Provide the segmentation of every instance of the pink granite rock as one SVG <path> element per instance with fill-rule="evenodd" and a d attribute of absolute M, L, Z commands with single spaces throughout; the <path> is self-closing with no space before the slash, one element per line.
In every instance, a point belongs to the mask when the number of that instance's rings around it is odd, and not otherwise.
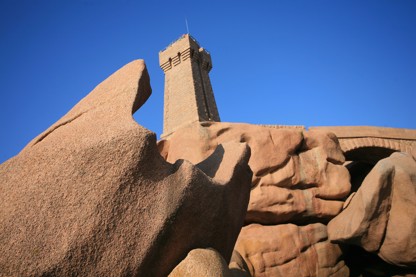
<path fill-rule="evenodd" d="M 174 270 L 170 273 L 168 277 L 214 277 L 218 276 L 223 277 L 234 277 L 229 269 L 227 264 L 222 256 L 218 252 L 213 249 L 195 249 L 190 251 L 186 258 L 177 265 Z"/>
<path fill-rule="evenodd" d="M 308 132 L 298 128 L 276 128 L 264 126 L 245 124 L 204 122 L 192 124 L 175 132 L 165 140 L 158 142 L 160 153 L 171 163 L 181 158 L 197 163 L 212 153 L 217 145 L 228 141 L 245 142 L 251 147 L 250 167 L 253 171 L 252 186 L 246 220 L 246 224 L 239 236 L 230 266 L 234 271 L 235 276 L 316 276 L 348 276 L 349 271 L 342 260 L 342 254 L 339 246 L 328 241 L 325 224 L 315 222 L 327 222 L 341 211 L 345 199 L 350 191 L 349 172 L 343 165 L 345 160 L 336 138 L 333 134 L 316 131 Z M 281 224 L 290 222 L 300 224 L 315 223 L 305 226 L 297 226 L 293 224 Z"/>
<path fill-rule="evenodd" d="M 184 159 L 197 163 L 212 153 L 217 145 L 227 141 L 245 142 L 250 146 L 252 154 L 249 163 L 253 171 L 252 188 L 248 210 L 245 223 L 275 224 L 289 222 L 327 221 L 339 213 L 343 205 L 343 201 L 350 191 L 349 174 L 347 169 L 343 167 L 344 157 L 335 136 L 331 134 L 317 131 L 306 132 L 301 129 L 276 128 L 247 124 L 203 122 L 205 123 L 196 123 L 177 131 L 166 140 L 158 141 L 160 153 L 171 163 L 179 159 Z"/>
<path fill-rule="evenodd" d="M 319 223 L 302 226 L 297 226 L 293 224 L 286 224 L 267 226 L 257 224 L 253 224 L 243 227 L 236 244 L 235 249 L 245 260 L 249 269 L 251 275 L 257 277 L 274 276 L 278 277 L 283 276 L 349 276 L 349 271 L 342 259 L 342 252 L 338 245 L 330 243 L 327 238 L 326 225 Z"/>
<path fill-rule="evenodd" d="M 349 200 L 344 210 L 329 223 L 328 228 L 329 238 L 335 242 L 359 245 L 369 252 L 377 253 L 383 260 L 394 265 L 416 268 L 416 162 L 410 155 L 402 153 L 393 153 L 391 156 L 378 162 L 366 177 L 358 190 Z"/>
<path fill-rule="evenodd" d="M 20 154 L 0 165 L 0 276 L 167 276 L 171 271 L 192 249 L 211 247 L 220 253 L 228 263 L 231 256 L 234 244 L 243 223 L 249 197 L 251 172 L 247 164 L 250 152 L 246 145 L 239 143 L 226 143 L 213 149 L 212 154 L 196 166 L 187 161 L 179 160 L 172 164 L 166 162 L 157 151 L 155 134 L 143 128 L 133 120 L 132 115 L 146 100 L 151 92 L 148 75 L 143 61 L 135 61 L 125 66 L 99 85 L 60 120 L 32 141 Z"/>

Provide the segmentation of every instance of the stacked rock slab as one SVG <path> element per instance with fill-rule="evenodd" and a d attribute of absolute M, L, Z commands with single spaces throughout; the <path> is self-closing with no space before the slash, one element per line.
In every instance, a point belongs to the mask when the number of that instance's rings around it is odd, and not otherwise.
<path fill-rule="evenodd" d="M 148 75 L 143 61 L 134 61 L 119 70 L 98 86 L 61 119 L 32 141 L 20 154 L 0 165 L 0 276 L 150 276 L 166 277 L 193 249 L 212 248 L 228 263 L 247 208 L 250 186 L 251 172 L 247 164 L 250 152 L 246 145 L 239 143 L 228 143 L 218 146 L 211 156 L 195 165 L 181 159 L 171 165 L 161 157 L 157 149 L 155 134 L 143 128 L 133 120 L 132 115 L 146 100 L 151 92 Z"/>
<path fill-rule="evenodd" d="M 235 249 L 242 258 L 252 276 L 348 276 L 348 269 L 342 259 L 342 252 L 339 246 L 329 241 L 325 224 L 340 212 L 350 189 L 348 170 L 343 166 L 344 158 L 334 135 L 323 132 L 307 132 L 302 129 L 279 129 L 247 124 L 203 122 L 192 124 L 174 133 L 166 140 L 159 141 L 159 149 L 169 163 L 181 158 L 197 163 L 212 153 L 218 144 L 226 142 L 245 142 L 250 146 L 252 154 L 249 163 L 253 173 L 251 195 L 244 226 L 237 241 Z"/>
<path fill-rule="evenodd" d="M 230 141 L 245 142 L 250 146 L 252 153 L 249 164 L 253 172 L 251 194 L 244 225 L 237 241 L 234 254 L 230 266 L 237 276 L 348 276 L 368 276 L 415 276 L 416 253 L 414 253 L 416 226 L 415 210 L 416 166 L 415 157 L 410 153 L 394 153 L 389 158 L 379 161 L 368 174 L 364 172 L 365 181 L 357 182 L 356 169 L 352 171 L 354 182 L 359 185 L 358 191 L 350 194 L 350 178 L 340 146 L 335 135 L 319 130 L 305 131 L 299 128 L 279 128 L 246 124 L 202 122 L 192 124 L 174 133 L 167 139 L 158 142 L 162 156 L 170 162 L 183 158 L 196 163 L 212 153 L 218 144 Z M 357 245 L 365 250 L 355 249 L 350 245 Z M 370 253 L 376 253 L 382 259 L 378 259 Z"/>

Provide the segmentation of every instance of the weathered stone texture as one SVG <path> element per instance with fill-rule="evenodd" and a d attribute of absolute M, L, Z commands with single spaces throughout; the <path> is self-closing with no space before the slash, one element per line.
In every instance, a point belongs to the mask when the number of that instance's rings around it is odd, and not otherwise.
<path fill-rule="evenodd" d="M 248 143 L 252 153 L 249 163 L 253 173 L 250 201 L 245 221 L 248 225 L 244 227 L 239 236 L 236 247 L 237 253 L 234 257 L 241 257 L 248 266 L 246 271 L 240 259 L 232 260 L 232 265 L 240 264 L 240 276 L 245 276 L 249 271 L 252 276 L 348 276 L 348 269 L 342 260 L 342 254 L 338 245 L 328 242 L 325 223 L 340 212 L 350 191 L 350 187 L 348 170 L 343 166 L 344 158 L 336 137 L 329 133 L 315 131 L 309 132 L 298 129 L 279 129 L 247 124 L 203 122 L 192 124 L 174 133 L 166 140 L 158 141 L 159 149 L 164 157 L 171 162 L 181 158 L 197 163 L 212 153 L 216 145 L 230 141 Z M 306 226 L 297 226 L 292 223 Z"/>
<path fill-rule="evenodd" d="M 257 224 L 252 224 L 244 227 L 239 236 L 235 249 L 245 260 L 252 276 L 260 277 L 273 276 L 348 276 L 349 271 L 341 257 L 342 253 L 339 246 L 330 242 L 327 237 L 326 226 L 321 223 L 316 223 L 303 226 L 299 226 L 292 224 L 286 224 L 266 226 Z"/>
<path fill-rule="evenodd" d="M 155 134 L 143 128 L 133 120 L 132 115 L 146 100 L 150 94 L 149 78 L 143 61 L 134 61 L 119 70 L 98 86 L 61 119 L 29 144 L 20 154 L 0 165 L 0 276 L 167 276 L 171 271 L 192 249 L 212 247 L 228 262 L 243 221 L 249 198 L 251 172 L 247 164 L 251 152 L 246 145 L 239 143 L 227 143 L 218 146 L 213 154 L 196 166 L 187 161 L 179 160 L 172 164 L 166 162 L 157 151 Z"/>
<path fill-rule="evenodd" d="M 218 252 L 213 249 L 194 249 L 188 253 L 187 257 L 170 273 L 168 277 L 214 277 L 218 276 L 223 277 L 234 277 L 229 268 L 226 262 L 222 256 Z"/>
<path fill-rule="evenodd" d="M 250 146 L 252 154 L 249 163 L 253 173 L 251 196 L 245 223 L 275 224 L 289 222 L 327 221 L 339 213 L 343 205 L 343 201 L 349 193 L 350 187 L 348 170 L 342 166 L 344 159 L 335 137 L 330 134 L 319 132 L 306 132 L 296 129 L 278 129 L 246 124 L 205 122 L 192 124 L 175 133 L 167 140 L 158 141 L 160 152 L 170 163 L 182 158 L 197 163 L 212 153 L 218 144 L 228 141 L 246 142 Z"/>
<path fill-rule="evenodd" d="M 394 153 L 390 157 L 379 161 L 366 177 L 357 192 L 351 196 L 344 210 L 329 223 L 328 228 L 329 236 L 332 241 L 358 245 L 368 251 L 379 255 L 383 260 L 394 265 L 416 268 L 416 162 L 409 154 L 399 153 Z"/>

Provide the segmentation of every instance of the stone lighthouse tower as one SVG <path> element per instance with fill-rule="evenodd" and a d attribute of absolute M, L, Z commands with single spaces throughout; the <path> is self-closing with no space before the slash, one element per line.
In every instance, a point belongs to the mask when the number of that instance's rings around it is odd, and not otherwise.
<path fill-rule="evenodd" d="M 219 115 L 216 104 L 208 72 L 212 69 L 212 63 L 210 54 L 204 49 L 200 47 L 196 40 L 187 33 L 180 38 L 165 49 L 159 53 L 159 58 L 160 66 L 164 72 L 165 76 L 164 107 L 164 124 L 162 137 L 166 137 L 181 127 L 190 123 L 198 121 L 220 121 Z"/>

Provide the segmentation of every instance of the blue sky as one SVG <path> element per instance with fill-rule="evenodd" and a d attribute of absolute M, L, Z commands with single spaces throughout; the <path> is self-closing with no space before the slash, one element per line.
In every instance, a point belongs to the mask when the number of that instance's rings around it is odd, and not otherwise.
<path fill-rule="evenodd" d="M 164 75 L 158 64 L 158 52 L 186 32 L 185 17 L 188 21 L 190 33 L 212 54 L 213 66 L 210 76 L 222 121 L 310 126 L 353 125 L 369 125 L 416 129 L 416 1 L 397 0 L 347 1 L 340 0 L 234 1 L 141 1 L 123 0 L 119 1 L 79 0 L 70 1 L 0 0 L 0 163 L 14 156 L 32 139 L 56 121 L 105 78 L 128 62 L 140 58 L 147 62 L 153 93 L 149 100 L 135 115 L 135 119 L 142 125 L 160 135 L 162 128 Z"/>

